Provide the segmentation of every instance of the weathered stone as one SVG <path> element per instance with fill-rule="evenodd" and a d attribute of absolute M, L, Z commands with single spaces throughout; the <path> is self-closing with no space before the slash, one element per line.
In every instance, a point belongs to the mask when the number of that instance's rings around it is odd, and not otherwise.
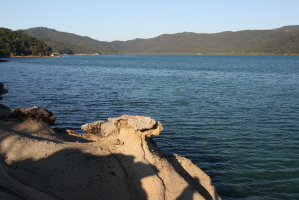
<path fill-rule="evenodd" d="M 118 128 L 116 124 L 112 122 L 107 122 L 102 124 L 101 135 L 105 137 L 110 136 L 108 135 L 113 135 L 118 133 Z"/>
<path fill-rule="evenodd" d="M 13 118 L 15 118 L 22 121 L 27 119 L 35 121 L 41 121 L 45 122 L 50 125 L 53 125 L 56 119 L 56 117 L 55 113 L 48 110 L 42 107 L 34 106 L 34 107 L 26 109 L 24 108 L 18 108 L 14 109 L 10 112 L 10 116 Z"/>
<path fill-rule="evenodd" d="M 126 120 L 129 126 L 134 127 L 135 130 L 137 131 L 141 131 L 148 130 L 154 128 L 155 125 L 157 125 L 157 121 L 154 119 L 149 117 L 143 116 L 138 116 L 122 115 L 121 117 L 115 118 L 109 118 L 108 121 L 112 121 Z"/>
<path fill-rule="evenodd" d="M 152 118 L 143 116 L 132 116 L 128 118 L 128 124 L 133 127 L 135 128 L 133 129 L 140 131 L 152 129 L 157 123 L 157 121 Z"/>
<path fill-rule="evenodd" d="M 87 123 L 81 126 L 81 129 L 86 131 L 86 133 L 94 134 L 99 135 L 100 135 L 101 131 L 101 125 L 105 122 L 101 120 L 96 122 L 91 123 Z"/>
<path fill-rule="evenodd" d="M 147 136 L 154 135 L 158 135 L 163 129 L 163 127 L 161 123 L 152 118 L 144 116 L 138 116 L 122 115 L 121 117 L 115 118 L 108 118 L 108 122 L 104 123 L 103 121 L 93 122 L 95 123 L 88 123 L 81 126 L 81 130 L 82 129 L 86 131 L 86 133 L 90 133 L 104 137 L 106 137 L 110 135 L 117 135 L 121 129 L 132 129 L 137 132 L 142 132 L 144 136 L 145 135 Z"/>
<path fill-rule="evenodd" d="M 167 154 L 159 150 L 150 136 L 158 133 L 163 129 L 160 122 L 153 123 L 153 119 L 140 116 L 125 116 L 117 118 L 111 118 L 106 124 L 102 121 L 83 125 L 83 128 L 99 133 L 103 138 L 93 134 L 83 134 L 77 135 L 73 132 L 63 129 L 56 128 L 54 132 L 62 134 L 53 134 L 54 130 L 41 121 L 32 123 L 28 120 L 20 123 L 15 120 L 12 122 L 0 120 L 0 168 L 0 199 L 10 199 L 14 200 L 25 199 L 39 200 L 70 199 L 75 200 L 88 199 L 121 199 L 125 200 L 138 199 L 154 200 L 159 199 L 167 200 L 178 199 L 221 200 L 216 191 L 209 176 L 201 170 L 189 160 L 174 154 Z"/>

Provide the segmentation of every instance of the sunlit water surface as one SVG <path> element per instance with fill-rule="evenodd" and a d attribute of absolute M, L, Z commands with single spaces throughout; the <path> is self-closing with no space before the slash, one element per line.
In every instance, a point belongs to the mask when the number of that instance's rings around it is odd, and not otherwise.
<path fill-rule="evenodd" d="M 85 123 L 120 116 L 124 114 L 149 116 L 162 122 L 164 129 L 161 135 L 154 138 L 162 150 L 188 157 L 211 177 L 218 192 L 223 199 L 299 199 L 299 56 L 204 56 L 160 55 L 104 55 L 102 56 L 65 56 L 58 58 L 15 58 L 6 63 L 0 63 L 0 80 L 9 91 L 1 102 L 11 108 L 41 106 L 55 112 L 58 117 L 55 126 L 73 129 L 82 134 L 80 126 Z"/>

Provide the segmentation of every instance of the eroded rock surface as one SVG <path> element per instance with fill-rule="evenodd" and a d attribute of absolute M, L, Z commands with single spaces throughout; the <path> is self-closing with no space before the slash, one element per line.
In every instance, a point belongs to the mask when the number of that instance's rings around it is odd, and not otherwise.
<path fill-rule="evenodd" d="M 161 123 L 149 117 L 124 115 L 117 118 L 109 118 L 107 122 L 100 121 L 83 125 L 82 129 L 86 130 L 86 134 L 78 135 L 72 132 L 63 132 L 63 134 L 57 134 L 60 130 L 53 131 L 47 124 L 41 121 L 26 120 L 20 123 L 0 121 L 0 199 L 32 199 L 45 199 L 86 200 L 137 199 L 167 200 L 184 199 L 220 199 L 209 176 L 187 159 L 174 154 L 167 154 L 160 151 L 152 139 L 150 135 L 159 135 L 163 128 Z"/>
<path fill-rule="evenodd" d="M 120 130 L 121 129 L 128 128 L 132 128 L 136 131 L 146 132 L 149 136 L 154 134 L 157 135 L 163 130 L 163 127 L 161 123 L 152 118 L 144 116 L 136 116 L 122 115 L 121 117 L 115 118 L 108 118 L 108 122 L 100 121 L 85 124 L 81 126 L 81 129 L 85 130 L 87 133 L 92 134 L 98 135 L 104 137 L 110 136 L 111 135 L 115 135 L 119 134 Z"/>

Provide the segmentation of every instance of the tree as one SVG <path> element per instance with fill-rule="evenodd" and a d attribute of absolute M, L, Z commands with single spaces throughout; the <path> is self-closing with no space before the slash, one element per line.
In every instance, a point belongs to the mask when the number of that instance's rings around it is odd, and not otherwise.
<path fill-rule="evenodd" d="M 23 31 L 13 31 L 9 29 L 4 28 L 0 28 L 0 56 L 2 57 L 17 56 L 26 56 L 33 55 L 44 56 L 48 56 L 52 53 L 52 49 L 43 42 L 31 36 L 26 35 Z"/>

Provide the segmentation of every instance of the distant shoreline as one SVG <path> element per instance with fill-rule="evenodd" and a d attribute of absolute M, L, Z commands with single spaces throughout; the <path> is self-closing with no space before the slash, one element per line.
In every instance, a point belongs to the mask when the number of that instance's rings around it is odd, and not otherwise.
<path fill-rule="evenodd" d="M 59 57 L 67 55 L 107 55 L 199 55 L 197 56 L 206 55 L 265 55 L 282 56 L 280 55 L 289 56 L 298 56 L 299 54 L 280 54 L 254 53 L 235 54 L 231 53 L 215 53 L 211 54 L 207 53 L 208 54 L 196 53 L 104 53 L 102 54 L 61 54 L 53 56 L 54 55 L 48 56 L 36 56 L 32 55 L 28 56 L 14 56 L 4 57 L 4 59 L 7 58 L 29 58 L 48 57 Z M 0 62 L 9 62 L 6 60 L 0 59 Z"/>
<path fill-rule="evenodd" d="M 61 57 L 59 56 L 38 56 L 31 55 L 27 56 L 11 56 L 6 58 L 25 58 L 38 57 Z"/>

